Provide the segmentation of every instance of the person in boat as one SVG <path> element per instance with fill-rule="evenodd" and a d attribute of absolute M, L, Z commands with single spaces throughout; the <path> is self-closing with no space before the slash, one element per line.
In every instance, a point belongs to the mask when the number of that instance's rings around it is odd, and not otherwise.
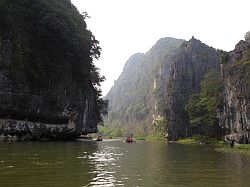
<path fill-rule="evenodd" d="M 101 135 L 99 135 L 96 140 L 97 141 L 102 141 L 103 140 Z"/>
<path fill-rule="evenodd" d="M 231 142 L 230 146 L 232 147 L 230 148 L 233 148 L 235 144 L 235 140 L 233 139 Z"/>
<path fill-rule="evenodd" d="M 126 142 L 133 142 L 133 141 L 132 137 L 127 137 L 126 140 Z"/>

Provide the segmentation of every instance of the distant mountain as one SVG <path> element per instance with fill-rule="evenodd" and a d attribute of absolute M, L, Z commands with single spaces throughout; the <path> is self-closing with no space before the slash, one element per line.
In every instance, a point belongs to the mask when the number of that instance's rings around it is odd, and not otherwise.
<path fill-rule="evenodd" d="M 171 38 L 165 38 L 161 39 L 145 54 L 134 54 L 127 62 L 122 73 L 117 81 L 106 97 L 110 100 L 109 115 L 106 120 L 106 124 L 109 128 L 122 129 L 126 131 L 131 131 L 137 135 L 160 134 L 168 138 L 168 140 L 174 140 L 195 135 L 201 135 L 207 137 L 220 138 L 225 135 L 227 140 L 234 140 L 239 143 L 250 143 L 250 43 L 250 31 L 245 36 L 245 41 L 241 41 L 236 45 L 235 50 L 228 52 L 217 50 L 192 37 L 189 41 L 179 40 Z"/>
<path fill-rule="evenodd" d="M 169 38 L 162 38 L 145 54 L 140 53 L 132 55 L 125 65 L 123 71 L 118 79 L 105 98 L 110 101 L 109 114 L 106 123 L 107 126 L 113 128 L 121 128 L 127 130 L 129 129 L 138 134 L 146 134 L 154 131 L 152 124 L 155 117 L 159 115 L 164 115 L 167 89 L 167 81 L 169 76 L 169 72 L 172 62 L 171 58 L 184 41 L 179 39 Z"/>

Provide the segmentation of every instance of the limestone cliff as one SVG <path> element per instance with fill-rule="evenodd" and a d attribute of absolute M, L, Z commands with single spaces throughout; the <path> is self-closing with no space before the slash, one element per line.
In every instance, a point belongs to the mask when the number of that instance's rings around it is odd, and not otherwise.
<path fill-rule="evenodd" d="M 4 136 L 15 136 L 19 139 L 29 140 L 30 139 L 39 139 L 43 138 L 56 139 L 74 138 L 82 134 L 97 132 L 97 124 L 101 119 L 98 104 L 98 97 L 97 90 L 94 85 L 98 84 L 99 78 L 93 63 L 93 58 L 98 57 L 100 53 L 100 49 L 97 42 L 92 34 L 87 28 L 84 18 L 71 3 L 69 0 L 58 1 L 54 0 L 50 1 L 38 1 L 28 0 L 16 1 L 2 0 L 0 3 L 0 111 L 0 133 Z"/>
<path fill-rule="evenodd" d="M 169 140 L 175 140 L 179 138 L 187 136 L 192 134 L 189 127 L 189 119 L 188 114 L 185 110 L 185 107 L 188 101 L 191 94 L 200 92 L 200 84 L 205 74 L 210 70 L 219 70 L 220 66 L 220 61 L 218 53 L 215 49 L 204 44 L 200 41 L 194 38 L 189 41 L 184 43 L 180 48 L 176 55 L 172 56 L 172 64 L 170 72 L 170 77 L 168 82 L 167 105 L 167 136 Z"/>
<path fill-rule="evenodd" d="M 126 127 L 139 129 L 143 132 L 152 130 L 152 124 L 157 116 L 166 117 L 166 123 L 167 139 L 173 140 L 198 134 L 213 137 L 220 137 L 226 134 L 226 139 L 230 140 L 234 139 L 239 143 L 250 143 L 250 105 L 249 101 L 250 95 L 250 34 L 248 33 L 248 39 L 239 42 L 233 51 L 229 52 L 224 52 L 210 47 L 193 37 L 192 39 L 186 42 L 168 38 L 159 40 L 151 50 L 145 54 L 136 54 L 130 58 L 124 68 L 123 72 L 107 96 L 111 103 L 110 108 L 109 117 L 107 123 L 120 128 Z M 192 105 L 196 107 L 199 106 L 200 108 L 189 113 L 191 109 L 187 107 Z M 213 79 L 207 75 L 214 75 Z M 198 100 L 195 100 L 193 96 L 197 96 Z M 198 115 L 192 115 L 196 111 Z M 155 126 L 153 130 L 155 134 Z"/>
<path fill-rule="evenodd" d="M 144 135 L 153 131 L 153 127 L 152 124 L 155 116 L 159 115 L 164 116 L 165 108 L 167 86 L 167 82 L 169 75 L 169 70 L 171 63 L 171 57 L 184 41 L 182 40 L 171 38 L 161 38 L 146 54 L 139 53 L 130 57 L 125 66 L 122 73 L 106 97 L 110 101 L 109 114 L 106 125 L 112 128 L 122 128 L 126 130 L 131 129 L 137 134 Z"/>
<path fill-rule="evenodd" d="M 223 111 L 219 111 L 220 123 L 221 126 L 226 129 L 228 135 L 225 137 L 228 139 L 235 139 L 239 143 L 250 143 L 250 43 L 242 40 L 236 45 L 234 50 L 228 53 L 226 59 L 221 66 L 221 73 L 223 77 L 224 83 L 224 104 Z"/>

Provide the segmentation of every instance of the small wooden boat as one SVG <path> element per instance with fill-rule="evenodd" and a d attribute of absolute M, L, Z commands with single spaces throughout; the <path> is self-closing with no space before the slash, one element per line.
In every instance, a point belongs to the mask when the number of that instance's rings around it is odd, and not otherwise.
<path fill-rule="evenodd" d="M 103 141 L 103 140 L 102 136 L 98 136 L 96 140 L 94 141 Z"/>
<path fill-rule="evenodd" d="M 125 141 L 127 143 L 131 143 L 136 142 L 131 138 L 133 137 L 127 137 Z"/>

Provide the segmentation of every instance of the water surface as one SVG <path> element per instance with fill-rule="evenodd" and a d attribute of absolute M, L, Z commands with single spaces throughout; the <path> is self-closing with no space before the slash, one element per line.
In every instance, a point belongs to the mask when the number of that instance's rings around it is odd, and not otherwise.
<path fill-rule="evenodd" d="M 101 142 L 87 141 L 61 142 L 0 142 L 0 186 L 7 187 L 17 186 L 19 187 L 50 186 L 67 187 L 98 186 L 165 186 L 176 187 L 189 186 L 195 187 L 206 186 L 211 187 L 232 186 L 245 187 L 250 186 L 250 157 L 235 153 L 220 153 L 213 151 L 213 147 L 204 145 L 180 145 L 172 143 L 160 142 L 146 142 L 142 141 L 135 143 L 125 143 L 120 140 L 114 140 Z"/>

